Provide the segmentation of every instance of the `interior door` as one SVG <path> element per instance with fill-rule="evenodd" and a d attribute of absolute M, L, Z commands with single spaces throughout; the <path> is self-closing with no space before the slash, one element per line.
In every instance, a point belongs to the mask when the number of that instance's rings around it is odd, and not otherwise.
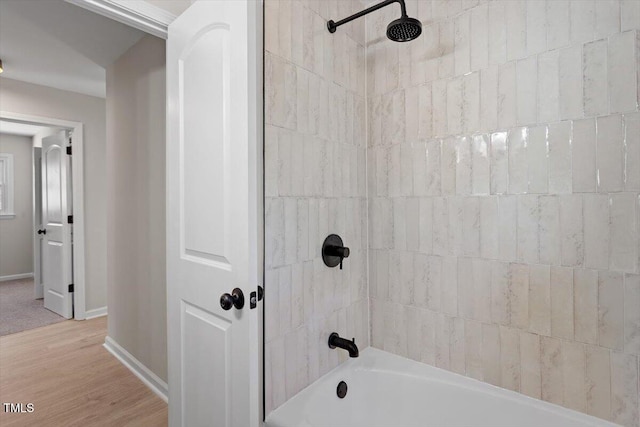
<path fill-rule="evenodd" d="M 261 282 L 262 274 L 262 3 L 254 0 L 233 0 L 209 1 L 202 0 L 194 3 L 169 26 L 167 48 L 167 266 L 169 413 L 169 426 L 210 426 L 239 427 L 258 426 L 262 420 L 261 329 L 262 303 L 251 309 L 251 296 Z M 240 291 L 244 297 L 244 305 L 240 304 Z"/>
<path fill-rule="evenodd" d="M 71 201 L 70 156 L 65 153 L 68 139 L 67 131 L 61 131 L 53 135 L 43 138 L 42 143 L 42 156 L 41 160 L 42 168 L 42 220 L 43 228 L 37 232 L 43 236 L 42 247 L 42 276 L 44 291 L 44 307 L 66 318 L 71 318 L 73 314 L 72 295 L 68 286 L 72 283 L 72 231 L 67 219 L 70 214 Z"/>

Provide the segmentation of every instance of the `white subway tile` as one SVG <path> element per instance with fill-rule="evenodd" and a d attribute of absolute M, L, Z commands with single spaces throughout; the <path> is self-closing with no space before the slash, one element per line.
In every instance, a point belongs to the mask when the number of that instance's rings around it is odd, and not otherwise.
<path fill-rule="evenodd" d="M 596 344 L 597 340 L 598 322 L 598 275 L 596 270 L 574 269 L 574 328 L 575 340 L 590 344 Z"/>
<path fill-rule="evenodd" d="M 407 250 L 407 237 L 406 233 L 407 229 L 406 224 L 406 218 L 405 203 L 406 199 L 402 198 L 392 198 L 393 208 L 393 248 L 397 250 Z"/>
<path fill-rule="evenodd" d="M 518 60 L 516 67 L 517 91 L 517 124 L 522 125 L 533 124 L 537 122 L 536 118 L 538 98 L 537 93 L 538 70 L 537 59 L 535 54 L 524 59 Z"/>
<path fill-rule="evenodd" d="M 624 300 L 623 274 L 619 273 L 600 271 L 598 274 L 598 345 L 617 350 L 622 350 L 624 347 L 624 318 L 623 314 Z"/>
<path fill-rule="evenodd" d="M 284 336 L 291 330 L 292 320 L 292 300 L 291 293 L 292 289 L 291 276 L 291 266 L 285 266 L 281 268 L 280 267 L 278 276 L 279 280 L 279 314 L 280 336 Z"/>
<path fill-rule="evenodd" d="M 439 255 L 447 255 L 452 252 L 449 243 L 449 217 L 447 199 L 445 198 L 433 198 L 433 253 Z"/>
<path fill-rule="evenodd" d="M 508 132 L 508 166 L 509 170 L 508 179 L 508 189 L 510 194 L 522 194 L 527 192 L 528 188 L 528 171 L 527 152 L 528 128 L 518 128 Z"/>
<path fill-rule="evenodd" d="M 458 312 L 458 291 L 457 268 L 457 258 L 453 257 L 442 257 L 442 271 L 441 294 L 441 309 L 448 315 L 457 316 Z"/>
<path fill-rule="evenodd" d="M 570 20 L 569 16 L 570 2 L 567 0 L 546 1 L 547 43 L 547 50 L 556 49 L 565 46 L 569 43 L 570 35 Z"/>
<path fill-rule="evenodd" d="M 483 366 L 482 343 L 483 337 L 482 330 L 483 324 L 472 320 L 464 320 L 464 339 L 466 376 L 482 381 L 484 380 L 483 375 Z"/>
<path fill-rule="evenodd" d="M 561 120 L 579 118 L 583 116 L 583 89 L 582 85 L 583 81 L 582 74 L 582 45 L 576 45 L 559 50 L 559 114 Z"/>
<path fill-rule="evenodd" d="M 572 147 L 572 182 L 573 191 L 577 193 L 591 192 L 595 192 L 597 187 L 596 147 L 596 123 L 594 119 L 586 119 L 573 122 Z"/>
<path fill-rule="evenodd" d="M 507 27 L 506 29 L 507 41 L 507 60 L 518 59 L 524 57 L 527 53 L 527 2 L 520 0 L 515 1 L 510 1 L 506 2 L 505 18 Z"/>
<path fill-rule="evenodd" d="M 631 193 L 611 194 L 610 221 L 610 231 L 611 235 L 610 246 L 609 269 L 616 271 L 621 271 L 633 273 L 638 272 L 639 249 L 638 198 L 637 194 Z"/>
<path fill-rule="evenodd" d="M 449 350 L 450 360 L 450 370 L 457 373 L 464 375 L 466 370 L 466 324 L 465 319 L 459 318 L 451 318 L 450 320 Z"/>
<path fill-rule="evenodd" d="M 509 390 L 520 391 L 520 350 L 519 333 L 517 330 L 500 326 L 500 361 L 501 377 L 500 386 Z"/>
<path fill-rule="evenodd" d="M 470 20 L 471 14 L 467 12 L 456 17 L 454 22 L 455 34 L 455 58 L 454 62 L 455 66 L 455 75 L 461 75 L 471 71 L 471 66 L 470 62 L 471 58 L 470 49 L 471 42 L 470 38 Z"/>
<path fill-rule="evenodd" d="M 559 405 L 563 404 L 564 391 L 563 370 L 564 366 L 563 362 L 562 341 L 552 337 L 542 336 L 541 341 L 541 396 L 543 400 Z"/>
<path fill-rule="evenodd" d="M 634 111 L 638 108 L 638 79 L 637 72 L 638 62 L 636 58 L 637 38 L 635 31 L 628 31 L 623 33 L 613 35 L 609 38 L 608 55 L 607 61 L 608 69 L 607 73 L 609 80 L 609 92 L 610 110 L 612 113 Z"/>
<path fill-rule="evenodd" d="M 433 105 L 437 107 L 433 109 L 433 125 L 432 125 L 434 134 L 441 137 L 447 135 L 448 124 L 447 121 L 447 80 L 435 80 L 432 85 L 432 99 Z"/>
<path fill-rule="evenodd" d="M 539 196 L 539 205 L 540 215 L 538 231 L 539 233 L 539 259 L 541 263 L 553 265 L 561 265 L 561 246 L 562 240 L 560 230 L 560 219 L 559 196 Z"/>
<path fill-rule="evenodd" d="M 474 296 L 473 301 L 473 318 L 483 322 L 491 322 L 491 279 L 492 275 L 491 266 L 491 262 L 476 257 L 472 259 Z"/>
<path fill-rule="evenodd" d="M 472 154 L 471 149 L 472 142 L 469 137 L 464 136 L 456 138 L 456 180 L 455 178 L 456 186 L 456 194 L 461 195 L 468 195 L 472 193 Z"/>
<path fill-rule="evenodd" d="M 636 356 L 615 352 L 611 352 L 611 420 L 616 423 L 626 426 L 633 426 L 638 425 L 640 418 L 638 404 L 638 359 Z"/>
<path fill-rule="evenodd" d="M 471 70 L 475 71 L 484 69 L 488 66 L 489 46 L 489 29 L 490 27 L 488 19 L 488 3 L 484 3 L 476 7 L 471 10 L 470 35 L 470 53 L 471 57 L 470 62 Z"/>
<path fill-rule="evenodd" d="M 516 69 L 516 62 L 509 62 L 499 67 L 498 74 L 498 126 L 501 128 L 509 128 L 515 126 L 517 117 L 517 111 L 518 103 L 516 95 L 517 90 Z M 508 4 L 516 4 L 521 2 L 508 2 Z"/>
<path fill-rule="evenodd" d="M 432 253 L 433 243 L 433 199 L 429 198 L 419 198 L 419 251 L 423 253 Z"/>
<path fill-rule="evenodd" d="M 448 225 L 450 249 L 454 255 L 463 255 L 466 250 L 466 242 L 463 230 L 465 217 L 464 214 L 464 198 L 455 196 L 448 199 L 448 209 L 449 223 Z"/>
<path fill-rule="evenodd" d="M 500 387 L 501 381 L 500 338 L 500 330 L 497 325 L 489 324 L 482 324 L 482 375 L 484 381 Z"/>
<path fill-rule="evenodd" d="M 501 64 L 506 62 L 507 52 L 507 26 L 505 17 L 506 2 L 488 2 L 488 21 L 491 25 L 488 25 L 488 55 L 489 64 Z"/>
<path fill-rule="evenodd" d="M 491 66 L 491 67 L 480 70 L 480 129 L 486 131 L 494 131 L 498 126 L 498 66 Z"/>
<path fill-rule="evenodd" d="M 574 194 L 570 195 L 562 195 L 559 200 L 560 204 L 560 225 L 561 247 L 561 264 L 567 266 L 580 266 L 584 264 L 584 250 L 583 205 L 582 196 Z"/>
<path fill-rule="evenodd" d="M 583 344 L 567 341 L 562 341 L 561 352 L 562 352 L 563 380 L 563 406 L 579 411 L 585 412 L 586 408 L 586 383 L 585 379 L 586 361 L 586 357 L 585 348 Z"/>
<path fill-rule="evenodd" d="M 510 272 L 509 293 L 510 321 L 512 326 L 522 330 L 529 330 L 529 266 L 525 264 L 510 264 Z"/>
<path fill-rule="evenodd" d="M 585 115 L 591 116 L 600 115 L 608 114 L 608 100 L 609 100 L 607 80 L 607 40 L 601 40 L 588 43 L 583 46 L 583 98 Z"/>
<path fill-rule="evenodd" d="M 601 117 L 597 119 L 597 160 L 598 192 L 611 192 L 623 190 L 624 180 L 624 132 L 621 115 Z"/>
<path fill-rule="evenodd" d="M 636 0 L 622 0 L 620 4 L 621 10 L 621 31 L 625 31 L 633 29 L 640 29 L 640 3 Z"/>
<path fill-rule="evenodd" d="M 463 89 L 463 77 L 461 76 L 448 81 L 447 86 L 447 96 L 446 109 L 447 113 L 448 135 L 456 135 L 462 133 L 463 129 L 463 104 L 464 100 Z"/>
<path fill-rule="evenodd" d="M 509 265 L 503 262 L 491 261 L 491 312 L 492 322 L 503 325 L 510 325 L 510 314 L 511 310 L 510 303 L 509 282 L 510 278 Z"/>
<path fill-rule="evenodd" d="M 451 327 L 450 317 L 449 317 L 439 312 L 436 317 L 436 346 L 435 365 L 439 368 L 450 370 L 450 349 Z"/>
<path fill-rule="evenodd" d="M 425 190 L 427 195 L 440 195 L 441 191 L 441 159 L 442 143 L 438 140 L 433 141 L 428 141 L 426 144 L 427 153 L 426 166 L 426 177 Z"/>
<path fill-rule="evenodd" d="M 528 129 L 528 137 L 526 147 L 526 152 L 528 172 L 528 193 L 536 193 L 540 194 L 548 192 L 549 172 L 549 156 L 548 131 L 546 126 L 536 126 Z"/>
<path fill-rule="evenodd" d="M 503 194 L 507 192 L 508 188 L 508 175 L 509 171 L 508 164 L 507 139 L 507 132 L 496 132 L 491 135 L 490 148 L 490 194 Z"/>
<path fill-rule="evenodd" d="M 482 257 L 488 259 L 498 259 L 499 238 L 499 234 L 498 230 L 501 224 L 499 223 L 498 206 L 498 197 L 496 196 L 480 198 L 480 252 Z"/>
<path fill-rule="evenodd" d="M 586 410 L 587 414 L 606 419 L 610 419 L 610 411 L 611 407 L 610 403 L 611 391 L 610 360 L 610 353 L 608 349 L 588 345 L 586 348 L 586 385 L 587 389 L 586 400 Z"/>
<path fill-rule="evenodd" d="M 543 396 L 541 389 L 542 384 L 541 373 L 541 351 L 540 338 L 538 335 L 526 332 L 520 332 L 520 354 L 521 376 L 520 392 L 531 397 L 539 399 Z"/>
<path fill-rule="evenodd" d="M 490 173 L 488 151 L 489 135 L 475 135 L 473 137 L 471 149 L 472 149 L 472 193 L 476 195 L 488 195 L 490 192 Z"/>
<path fill-rule="evenodd" d="M 547 336 L 551 335 L 551 311 L 550 288 L 550 267 L 542 265 L 531 265 L 529 272 L 529 331 Z"/>
<path fill-rule="evenodd" d="M 602 38 L 611 35 L 620 31 L 620 4 L 619 0 L 598 0 L 594 3 L 596 4 L 595 13 L 595 34 L 596 38 Z"/>
<path fill-rule="evenodd" d="M 451 48 L 455 45 L 455 39 L 454 20 L 446 20 L 439 22 L 439 34 L 440 46 L 448 46 L 449 48 L 440 52 L 439 60 L 438 73 L 438 78 L 447 78 L 453 76 L 455 71 L 454 65 L 455 53 L 455 49 Z"/>
<path fill-rule="evenodd" d="M 539 261 L 539 229 L 540 209 L 538 196 L 532 195 L 518 196 L 517 215 L 517 258 L 519 262 L 534 264 Z"/>
<path fill-rule="evenodd" d="M 624 280 L 624 326 L 625 342 L 624 351 L 629 354 L 640 355 L 640 310 L 637 308 L 640 307 L 640 275 L 626 274 Z"/>
<path fill-rule="evenodd" d="M 406 218 L 405 217 L 406 235 L 406 247 L 408 251 L 418 251 L 420 246 L 420 233 L 417 232 L 420 230 L 420 200 L 417 198 L 406 198 L 405 212 Z"/>
<path fill-rule="evenodd" d="M 456 194 L 456 179 L 457 155 L 456 146 L 457 142 L 456 139 L 450 137 L 442 141 L 441 168 L 441 191 L 443 195 L 451 195 Z"/>
<path fill-rule="evenodd" d="M 499 259 L 506 261 L 515 261 L 516 257 L 517 239 L 517 196 L 499 196 L 498 210 L 499 224 L 498 233 Z"/>
<path fill-rule="evenodd" d="M 574 340 L 574 306 L 573 283 L 573 269 L 566 267 L 551 267 L 551 335 L 555 337 L 570 340 Z"/>
<path fill-rule="evenodd" d="M 640 191 L 640 113 L 624 114 L 624 124 L 625 140 L 624 144 L 625 150 L 625 191 Z"/>
<path fill-rule="evenodd" d="M 432 119 L 433 114 L 432 99 L 432 89 L 430 83 L 419 87 L 418 95 L 419 107 L 418 114 L 419 112 L 418 123 L 418 138 L 421 139 L 431 138 L 433 135 Z"/>
<path fill-rule="evenodd" d="M 472 133 L 477 132 L 480 127 L 480 90 L 480 72 L 474 72 L 463 75 L 463 90 L 462 107 L 463 111 L 462 118 L 462 128 L 465 133 Z"/>
<path fill-rule="evenodd" d="M 559 52 L 556 50 L 543 53 L 538 56 L 538 74 L 537 72 L 538 84 L 537 92 L 538 100 L 538 122 L 549 122 L 556 121 L 559 116 Z"/>
<path fill-rule="evenodd" d="M 609 198 L 607 195 L 585 194 L 583 201 L 585 244 L 585 266 L 589 268 L 602 269 L 608 268 L 609 264 L 609 243 L 610 239 L 609 220 Z"/>
<path fill-rule="evenodd" d="M 427 194 L 427 188 L 426 190 L 427 180 L 426 176 L 427 172 L 427 149 L 425 143 L 413 143 L 411 145 L 412 155 L 411 155 L 413 166 L 413 175 L 412 173 L 414 196 L 423 196 Z"/>
<path fill-rule="evenodd" d="M 527 55 L 534 55 L 546 50 L 546 20 L 547 22 L 545 2 L 527 2 L 526 13 L 526 35 Z"/>
<path fill-rule="evenodd" d="M 564 194 L 572 192 L 572 160 L 571 141 L 572 133 L 571 122 L 565 121 L 549 125 L 548 130 L 549 160 L 549 192 L 556 194 Z"/>
<path fill-rule="evenodd" d="M 595 0 L 572 0 L 570 6 L 570 16 L 571 42 L 586 42 L 594 39 L 595 27 Z"/>

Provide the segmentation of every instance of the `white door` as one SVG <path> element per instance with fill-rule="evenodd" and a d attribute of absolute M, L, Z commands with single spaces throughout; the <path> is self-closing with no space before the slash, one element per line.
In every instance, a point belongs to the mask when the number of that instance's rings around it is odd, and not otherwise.
<path fill-rule="evenodd" d="M 68 219 L 71 203 L 70 156 L 66 154 L 68 136 L 66 131 L 61 131 L 54 135 L 43 138 L 42 143 L 42 222 L 43 226 L 39 233 L 43 236 L 42 247 L 42 276 L 44 291 L 44 307 L 66 318 L 73 317 L 72 294 L 69 287 L 72 283 L 72 231 Z"/>
<path fill-rule="evenodd" d="M 262 281 L 262 3 L 254 0 L 203 1 L 194 3 L 169 26 L 167 48 L 167 262 L 169 425 L 173 427 L 243 427 L 258 426 L 262 420 L 261 333 L 262 303 L 251 309 L 250 297 Z M 231 293 L 236 288 L 241 290 L 245 299 L 243 307 L 223 309 L 220 298 L 227 293 L 225 302 L 232 304 Z"/>

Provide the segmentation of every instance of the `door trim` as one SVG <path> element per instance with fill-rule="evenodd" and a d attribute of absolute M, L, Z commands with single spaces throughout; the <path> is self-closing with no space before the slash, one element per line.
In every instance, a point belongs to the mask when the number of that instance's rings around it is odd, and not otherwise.
<path fill-rule="evenodd" d="M 85 270 L 85 232 L 83 163 L 83 123 L 39 116 L 4 111 L 0 111 L 0 119 L 12 122 L 30 124 L 37 124 L 68 129 L 73 132 L 72 177 L 73 223 L 73 275 L 74 293 L 73 297 L 74 309 L 74 320 L 85 320 L 86 315 Z"/>
<path fill-rule="evenodd" d="M 101 15 L 138 29 L 163 39 L 167 39 L 168 35 L 167 30 L 169 25 L 177 16 L 165 10 L 141 0 L 64 0 L 67 2 Z"/>

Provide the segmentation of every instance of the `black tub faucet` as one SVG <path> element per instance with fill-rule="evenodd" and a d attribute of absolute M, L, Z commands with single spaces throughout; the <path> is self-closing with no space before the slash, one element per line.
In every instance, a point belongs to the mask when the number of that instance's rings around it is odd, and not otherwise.
<path fill-rule="evenodd" d="M 337 347 L 344 349 L 348 351 L 350 357 L 354 358 L 359 356 L 359 351 L 357 346 L 355 343 L 355 338 L 348 340 L 340 337 L 338 333 L 334 332 L 330 334 L 328 342 L 329 347 L 333 349 Z"/>

